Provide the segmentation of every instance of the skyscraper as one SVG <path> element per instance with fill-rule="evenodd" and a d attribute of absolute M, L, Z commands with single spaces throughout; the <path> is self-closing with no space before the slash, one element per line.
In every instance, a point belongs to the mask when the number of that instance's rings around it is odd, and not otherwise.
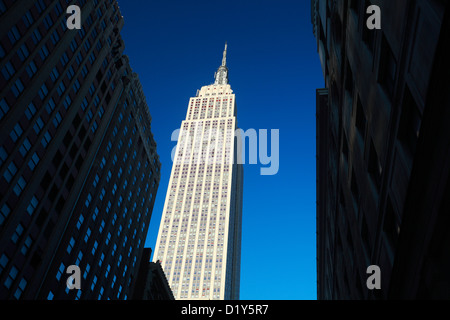
<path fill-rule="evenodd" d="M 0 0 L 0 107 L 0 257 L 0 299 L 126 299 L 132 292 L 145 241 L 160 177 L 160 164 L 151 130 L 151 118 L 139 79 L 132 71 L 127 57 L 122 54 L 125 47 L 119 32 L 124 23 L 116 1 L 77 1 L 82 13 L 81 30 L 67 28 L 67 1 L 14 1 Z M 78 266 L 81 272 L 81 290 L 66 287 L 67 268 L 70 264 Z"/>
<path fill-rule="evenodd" d="M 242 166 L 237 161 L 240 154 L 235 138 L 235 131 L 237 127 L 235 97 L 228 82 L 228 69 L 226 64 L 227 46 L 225 45 L 222 63 L 215 74 L 215 84 L 202 87 L 195 97 L 190 98 L 186 118 L 182 123 L 160 225 L 154 257 L 154 261 L 160 260 L 176 299 L 239 299 L 240 268 L 243 176 Z"/>
<path fill-rule="evenodd" d="M 312 19 L 326 88 L 317 90 L 317 249 L 318 299 L 388 299 L 449 298 L 450 277 L 448 271 L 450 264 L 450 238 L 449 234 L 450 188 L 450 120 L 449 71 L 450 2 L 427 0 L 420 1 L 356 0 L 344 1 L 312 0 Z M 380 289 L 369 289 L 367 268 L 372 265 L 378 266 L 380 271 Z M 369 29 L 367 22 L 373 14 L 373 4 L 380 8 L 381 29 Z"/>

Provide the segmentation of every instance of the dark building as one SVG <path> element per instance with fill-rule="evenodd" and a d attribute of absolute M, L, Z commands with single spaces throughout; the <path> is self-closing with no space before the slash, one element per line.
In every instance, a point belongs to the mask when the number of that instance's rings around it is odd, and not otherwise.
<path fill-rule="evenodd" d="M 161 265 L 159 261 L 155 262 L 150 262 L 151 252 L 152 252 L 151 248 L 145 248 L 142 257 L 132 298 L 134 300 L 175 300 L 171 289 Z"/>
<path fill-rule="evenodd" d="M 312 0 L 312 20 L 326 88 L 317 91 L 317 251 L 318 299 L 399 299 L 450 298 L 450 236 L 447 230 L 450 226 L 450 143 L 449 45 L 450 33 L 449 2 L 436 0 L 410 1 Z M 368 278 L 367 269 L 369 265 L 378 265 L 381 271 L 381 289 L 370 290 L 366 284 Z M 369 29 L 365 23 L 372 14 L 366 11 L 370 5 L 377 5 L 381 10 L 381 29 Z"/>
<path fill-rule="evenodd" d="M 132 295 L 160 178 L 160 164 L 150 126 L 151 118 L 138 77 L 131 69 L 127 57 L 123 55 L 124 44 L 119 33 L 124 23 L 116 1 L 105 0 L 53 1 L 46 0 L 30 1 L 0 0 L 0 195 L 0 299 L 126 299 Z M 66 26 L 68 3 L 78 5 L 82 12 L 81 30 L 69 30 Z M 79 266 L 81 273 L 81 290 L 66 288 L 67 267 L 71 265 Z"/>

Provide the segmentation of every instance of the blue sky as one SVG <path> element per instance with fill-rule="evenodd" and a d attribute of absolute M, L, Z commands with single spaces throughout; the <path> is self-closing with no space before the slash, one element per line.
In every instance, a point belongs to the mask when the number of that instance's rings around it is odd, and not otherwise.
<path fill-rule="evenodd" d="M 236 95 L 238 114 L 238 126 L 244 130 L 255 129 L 280 129 L 280 164 L 278 174 L 271 176 L 260 176 L 261 164 L 253 165 L 247 164 L 244 168 L 244 190 L 241 275 L 241 299 L 268 300 L 315 300 L 316 296 L 315 155 L 315 90 L 324 84 L 310 19 L 310 0 L 231 0 L 225 1 L 207 0 L 118 0 L 125 23 L 122 33 L 133 70 L 139 74 L 152 116 L 152 129 L 162 164 L 161 179 L 147 239 L 146 246 L 154 249 L 172 164 L 171 152 L 176 143 L 170 140 L 172 132 L 179 128 L 185 117 L 189 99 L 203 86 L 213 83 L 215 72 L 221 63 L 224 43 L 228 42 L 228 64 L 230 84 Z"/>

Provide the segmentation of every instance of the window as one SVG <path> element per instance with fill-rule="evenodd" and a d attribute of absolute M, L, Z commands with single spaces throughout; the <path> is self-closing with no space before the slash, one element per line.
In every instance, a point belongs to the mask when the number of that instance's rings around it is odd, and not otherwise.
<path fill-rule="evenodd" d="M 74 82 L 73 86 L 73 90 L 76 94 L 78 92 L 81 86 L 79 81 L 78 79 Z"/>
<path fill-rule="evenodd" d="M 28 165 L 31 171 L 34 171 L 35 168 L 38 164 L 40 160 L 40 159 L 36 152 L 32 155 L 32 156 L 29 162 L 28 161 Z"/>
<path fill-rule="evenodd" d="M 61 82 L 57 88 L 58 95 L 61 96 L 62 96 L 65 91 L 65 86 L 63 82 Z"/>
<path fill-rule="evenodd" d="M 69 95 L 67 95 L 63 102 L 63 105 L 66 110 L 69 108 L 72 102 L 72 101 Z M 78 80 L 77 81 L 78 83 Z"/>
<path fill-rule="evenodd" d="M 75 265 L 78 265 L 79 266 L 81 262 L 83 255 L 82 251 L 80 251 L 77 258 Z"/>
<path fill-rule="evenodd" d="M 99 179 L 100 179 L 98 174 L 96 174 L 93 181 L 93 187 L 95 188 L 97 185 L 99 181 Z"/>
<path fill-rule="evenodd" d="M 94 52 L 92 52 L 89 56 L 89 60 L 92 66 L 94 64 L 96 57 Z"/>
<path fill-rule="evenodd" d="M 65 271 L 65 265 L 62 263 L 61 263 L 56 275 L 56 278 L 59 282 L 60 280 L 62 275 Z"/>
<path fill-rule="evenodd" d="M 5 203 L 1 209 L 0 212 L 0 224 L 1 226 L 8 217 L 11 211 L 8 205 Z"/>
<path fill-rule="evenodd" d="M 111 201 L 108 201 L 108 204 L 106 206 L 106 211 L 105 209 L 106 213 L 109 213 L 109 210 L 111 210 L 111 204 L 112 206 Z"/>
<path fill-rule="evenodd" d="M 22 62 L 26 60 L 26 59 L 29 55 L 29 52 L 26 43 L 25 43 L 18 49 L 17 53 L 19 57 Z"/>
<path fill-rule="evenodd" d="M 53 98 L 50 98 L 50 99 L 46 105 L 46 107 L 45 107 L 48 114 L 51 115 L 56 106 Z"/>
<path fill-rule="evenodd" d="M 89 193 L 87 196 L 87 198 L 85 202 L 85 206 L 88 207 L 89 207 L 90 203 L 92 200 L 92 195 Z"/>
<path fill-rule="evenodd" d="M 27 211 L 30 216 L 33 214 L 37 207 L 39 203 L 36 197 L 34 196 L 33 196 L 30 202 L 30 203 L 27 208 Z"/>
<path fill-rule="evenodd" d="M 86 78 L 87 74 L 88 74 L 88 70 L 86 65 L 84 65 L 81 71 L 81 72 L 83 79 Z"/>
<path fill-rule="evenodd" d="M 35 29 L 32 34 L 31 37 L 35 45 L 37 45 L 40 41 L 42 38 L 42 37 L 38 29 Z"/>
<path fill-rule="evenodd" d="M 54 30 L 54 31 L 51 36 L 51 39 L 54 46 L 56 46 L 60 38 L 58 33 L 57 30 Z"/>
<path fill-rule="evenodd" d="M 83 57 L 81 52 L 79 52 L 76 57 L 76 61 L 78 65 L 79 66 L 80 66 L 83 60 Z"/>
<path fill-rule="evenodd" d="M 86 97 L 82 100 L 84 101 L 81 103 L 81 107 L 83 111 L 85 111 L 89 104 Z"/>
<path fill-rule="evenodd" d="M 17 172 L 17 168 L 14 163 L 15 162 L 11 162 L 8 166 L 6 170 L 5 171 L 3 176 L 8 183 L 10 183 L 12 179 L 16 173 Z"/>
<path fill-rule="evenodd" d="M 44 19 L 43 21 L 45 26 L 47 30 L 48 31 L 51 27 L 53 25 L 53 21 L 50 14 L 48 14 Z"/>
<path fill-rule="evenodd" d="M 3 100 L 0 100 L 0 121 L 4 116 L 5 115 L 6 115 L 10 109 L 8 104 L 5 99 L 1 99 Z"/>
<path fill-rule="evenodd" d="M 93 216 L 92 217 L 93 221 L 95 221 L 98 215 L 99 211 L 98 207 L 95 207 Z"/>
<path fill-rule="evenodd" d="M 10 271 L 7 278 L 6 279 L 4 283 L 5 287 L 9 290 L 13 282 L 17 276 L 18 272 L 18 269 L 14 266 L 13 266 Z"/>
<path fill-rule="evenodd" d="M 80 229 L 82 224 L 83 224 L 84 218 L 84 217 L 81 213 L 79 219 L 77 223 L 77 227 L 78 231 Z"/>
<path fill-rule="evenodd" d="M 96 95 L 94 99 L 93 100 L 95 107 L 98 107 L 98 105 L 100 102 L 100 100 L 98 96 Z"/>
<path fill-rule="evenodd" d="M 27 67 L 26 66 L 26 70 L 30 79 L 36 74 L 37 70 L 37 68 L 34 62 L 35 61 L 31 61 Z"/>
<path fill-rule="evenodd" d="M 89 89 L 89 92 L 91 96 L 93 96 L 95 92 L 96 89 L 94 84 L 92 84 Z"/>
<path fill-rule="evenodd" d="M 62 121 L 62 117 L 60 113 L 59 114 L 59 110 L 55 115 L 55 117 L 52 122 L 53 122 L 54 127 L 57 128 L 58 128 L 59 125 Z"/>
<path fill-rule="evenodd" d="M 22 18 L 23 21 L 26 27 L 28 28 L 33 24 L 34 20 L 32 16 L 30 11 L 28 10 L 24 15 Z"/>
<path fill-rule="evenodd" d="M 99 266 L 100 268 L 102 264 L 105 257 L 104 253 L 102 253 L 98 264 Z"/>
<path fill-rule="evenodd" d="M 3 271 L 6 267 L 9 261 L 9 258 L 4 254 L 3 254 L 0 259 L 0 273 L 1 275 Z"/>
<path fill-rule="evenodd" d="M 90 265 L 91 264 L 87 263 L 84 274 L 83 273 L 83 278 L 86 279 L 88 274 L 90 270 Z M 81 290 L 80 291 L 81 293 Z"/>
<path fill-rule="evenodd" d="M 35 130 L 36 135 L 39 135 L 44 125 L 43 121 L 42 121 L 41 117 L 37 117 L 39 118 L 37 119 L 35 124 L 33 126 L 34 132 Z"/>
<path fill-rule="evenodd" d="M 60 59 L 60 62 L 63 67 L 65 67 L 69 60 L 68 55 L 67 57 L 67 53 L 64 52 Z"/>
<path fill-rule="evenodd" d="M 10 134 L 10 137 L 14 143 L 19 139 L 23 132 L 23 130 L 19 123 L 17 123 L 14 127 Z"/>
<path fill-rule="evenodd" d="M 35 2 L 35 5 L 39 13 L 42 13 L 44 10 L 45 12 L 46 6 L 43 0 L 39 0 Z"/>
<path fill-rule="evenodd" d="M 28 235 L 25 241 L 23 247 L 22 245 L 21 253 L 25 256 L 27 253 L 33 242 L 33 239 L 29 236 Z"/>
<path fill-rule="evenodd" d="M 19 31 L 16 26 L 15 27 L 14 25 L 8 33 L 8 37 L 12 45 L 13 45 L 19 40 L 21 36 Z"/>
<path fill-rule="evenodd" d="M 71 65 L 66 74 L 69 80 L 71 80 L 73 77 L 75 73 L 73 68 Z"/>
<path fill-rule="evenodd" d="M 91 120 L 92 120 L 93 116 L 92 110 L 89 110 L 86 115 L 86 120 L 89 124 Z"/>
<path fill-rule="evenodd" d="M 91 46 L 90 41 L 88 38 L 84 43 L 84 46 L 86 54 L 88 53 Z"/>
<path fill-rule="evenodd" d="M 32 102 L 31 102 L 25 111 L 25 114 L 28 120 L 31 120 L 35 114 L 36 112 L 36 108 Z"/>
<path fill-rule="evenodd" d="M 104 188 L 103 187 L 99 197 L 101 201 L 102 200 L 103 200 L 104 197 L 106 192 Z"/>
<path fill-rule="evenodd" d="M 75 240 L 72 236 L 69 242 L 69 244 L 67 248 L 67 253 L 70 254 L 75 244 Z"/>
<path fill-rule="evenodd" d="M 92 255 L 95 255 L 96 250 L 98 246 L 98 242 L 96 241 L 95 241 L 93 247 L 92 252 L 91 250 Z"/>
<path fill-rule="evenodd" d="M 47 46 L 44 44 L 41 49 L 40 52 L 40 56 L 43 62 L 48 57 L 49 53 Z"/>
<path fill-rule="evenodd" d="M 93 292 L 97 281 L 97 276 L 94 275 L 94 277 L 92 281 L 91 289 Z"/>
<path fill-rule="evenodd" d="M 20 195 L 25 188 L 26 186 L 26 182 L 22 175 L 20 176 L 17 183 L 13 189 L 13 190 L 16 195 L 16 196 L 20 196 Z"/>
<path fill-rule="evenodd" d="M 65 20 L 61 20 L 60 23 L 60 25 L 63 35 L 64 33 L 67 29 L 66 21 Z"/>
<path fill-rule="evenodd" d="M 106 221 L 102 220 L 99 230 L 99 231 L 101 234 L 105 226 L 105 222 Z"/>
<path fill-rule="evenodd" d="M 20 79 L 18 78 L 15 82 L 11 88 L 12 91 L 15 97 L 18 98 L 21 93 L 23 92 L 24 88 L 24 87 Z"/>
<path fill-rule="evenodd" d="M 50 74 L 50 76 L 53 82 L 56 82 L 57 78 L 58 80 L 59 74 L 58 70 L 55 66 Z"/>
<path fill-rule="evenodd" d="M 104 290 L 104 289 L 102 286 L 100 289 L 99 297 L 98 295 L 98 300 L 100 300 L 103 294 Z"/>
<path fill-rule="evenodd" d="M 60 3 L 58 3 L 56 4 L 54 9 L 57 16 L 61 15 L 63 11 L 62 7 L 61 7 Z"/>
<path fill-rule="evenodd" d="M 86 232 L 86 234 L 84 238 L 84 241 L 87 243 L 91 234 L 91 230 L 89 227 Z"/>
<path fill-rule="evenodd" d="M 50 133 L 49 132 L 48 130 L 44 135 L 41 141 L 42 146 L 45 148 L 47 147 L 50 142 L 52 138 Z"/>
<path fill-rule="evenodd" d="M 75 38 L 71 41 L 70 46 L 71 51 L 72 49 L 72 53 L 76 53 L 75 52 L 77 49 L 78 45 L 76 40 Z"/>
<path fill-rule="evenodd" d="M 40 98 L 42 99 L 40 100 L 44 100 L 48 93 L 48 90 L 45 84 L 45 82 L 41 87 L 38 93 Z"/>
<path fill-rule="evenodd" d="M 14 233 L 11 237 L 11 240 L 15 245 L 22 234 L 24 230 L 23 225 L 19 223 Z"/>
<path fill-rule="evenodd" d="M 15 73 L 15 70 L 13 66 L 9 60 L 2 69 L 2 72 L 3 76 L 7 82 Z"/>

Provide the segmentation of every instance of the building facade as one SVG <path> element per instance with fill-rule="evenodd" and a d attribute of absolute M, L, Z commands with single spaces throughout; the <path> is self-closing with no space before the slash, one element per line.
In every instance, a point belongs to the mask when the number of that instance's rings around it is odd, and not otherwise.
<path fill-rule="evenodd" d="M 0 116 L 0 299 L 126 299 L 131 295 L 144 246 L 160 175 L 160 164 L 151 130 L 151 118 L 139 79 L 131 69 L 127 57 L 122 54 L 125 46 L 119 34 L 124 22 L 116 1 L 95 0 L 65 1 L 22 1 L 0 0 L 0 99 L 1 111 Z M 68 30 L 66 23 L 68 17 L 66 11 L 69 4 L 77 4 L 81 9 L 81 30 Z M 69 276 L 66 272 L 69 265 L 77 265 L 81 273 L 81 289 L 69 290 L 65 283 Z"/>
<path fill-rule="evenodd" d="M 160 261 L 167 276 L 175 298 L 180 299 L 239 299 L 242 208 L 242 182 L 243 176 L 242 165 L 238 163 L 238 147 L 234 137 L 237 128 L 235 95 L 228 83 L 228 69 L 226 65 L 226 46 L 222 63 L 215 75 L 215 83 L 201 88 L 195 97 L 190 98 L 186 119 L 182 122 L 160 226 L 154 257 L 154 261 Z"/>
<path fill-rule="evenodd" d="M 132 299 L 135 300 L 174 300 L 174 297 L 160 262 L 151 262 L 150 259 L 152 250 L 149 248 L 145 248 L 143 254 L 133 294 Z"/>
<path fill-rule="evenodd" d="M 445 1 L 409 1 L 311 0 L 312 20 L 326 88 L 317 90 L 317 263 L 319 299 L 381 299 L 450 298 L 450 278 L 447 271 L 450 264 L 450 237 L 444 230 L 450 226 L 448 217 L 450 192 L 449 122 L 450 101 L 448 92 L 449 78 L 448 46 L 449 28 L 449 3 Z M 369 265 L 380 266 L 381 289 L 370 290 L 366 282 L 370 275 L 366 271 Z M 373 15 L 372 4 L 381 9 L 381 29 L 370 29 L 366 21 Z"/>

